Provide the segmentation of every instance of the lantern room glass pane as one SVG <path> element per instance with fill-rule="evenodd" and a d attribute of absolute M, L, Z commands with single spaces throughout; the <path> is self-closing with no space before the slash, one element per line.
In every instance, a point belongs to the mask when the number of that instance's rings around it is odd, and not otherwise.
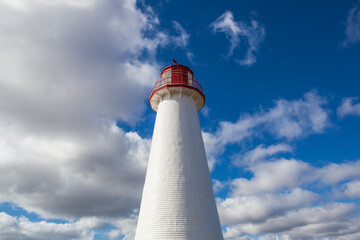
<path fill-rule="evenodd" d="M 188 72 L 188 83 L 189 85 L 193 85 L 193 75 L 189 70 Z"/>
<path fill-rule="evenodd" d="M 162 84 L 171 83 L 171 80 L 172 72 L 170 68 L 169 70 L 165 71 L 162 76 Z"/>

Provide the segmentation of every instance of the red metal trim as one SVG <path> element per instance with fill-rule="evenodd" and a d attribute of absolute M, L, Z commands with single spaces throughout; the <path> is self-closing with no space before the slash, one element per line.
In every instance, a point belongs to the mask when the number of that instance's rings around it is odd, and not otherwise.
<path fill-rule="evenodd" d="M 205 104 L 205 96 L 198 88 L 194 87 L 184 84 L 177 84 L 179 83 L 175 84 L 163 85 L 162 87 L 158 88 L 154 91 L 151 94 L 148 99 L 149 103 L 152 109 L 151 97 L 152 98 L 155 93 L 159 90 L 166 88 L 177 87 L 184 87 L 192 89 L 196 91 L 201 95 L 203 96 L 204 102 L 204 106 Z"/>
<path fill-rule="evenodd" d="M 160 75 L 161 77 L 165 71 L 172 67 L 172 65 L 165 67 L 162 71 Z"/>
<path fill-rule="evenodd" d="M 151 93 L 152 93 L 160 88 L 165 85 L 169 85 L 180 84 L 186 86 L 192 87 L 198 89 L 201 93 L 203 96 L 203 88 L 196 78 L 193 77 L 193 79 L 189 80 L 188 81 L 187 76 L 185 81 L 181 77 L 180 81 L 179 79 L 175 82 L 173 82 L 172 76 L 164 78 L 160 77 L 156 82 L 152 89 L 151 88 Z M 182 74 L 179 76 L 182 77 Z M 181 73 L 180 71 L 179 73 Z M 190 81 L 190 84 L 189 82 Z"/>
<path fill-rule="evenodd" d="M 188 85 L 179 83 L 176 83 L 172 84 L 167 84 L 162 86 L 158 88 L 154 91 L 151 92 L 151 94 L 148 99 L 150 102 L 150 100 L 157 91 L 165 88 L 178 87 L 184 87 L 189 88 L 195 90 L 201 95 L 204 97 L 204 101 L 205 100 L 205 96 L 198 88 Z"/>
<path fill-rule="evenodd" d="M 180 66 L 180 67 L 185 69 L 189 71 L 194 75 L 192 70 L 188 67 L 184 65 L 178 64 L 172 64 L 174 65 L 170 65 L 164 68 L 161 73 L 160 76 L 162 76 L 164 72 L 170 68 L 172 68 L 174 66 Z"/>

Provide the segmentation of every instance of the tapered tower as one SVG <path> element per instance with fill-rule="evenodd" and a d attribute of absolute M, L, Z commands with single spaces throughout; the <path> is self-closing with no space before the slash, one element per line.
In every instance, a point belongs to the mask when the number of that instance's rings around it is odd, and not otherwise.
<path fill-rule="evenodd" d="M 193 72 L 188 67 L 178 64 L 174 60 L 174 64 L 164 68 L 149 97 L 150 105 L 157 113 L 149 160 L 143 192 L 135 239 L 137 240 L 223 240 L 221 228 L 212 187 L 198 115 L 198 111 L 205 105 L 205 98 L 202 87 L 194 77 Z"/>

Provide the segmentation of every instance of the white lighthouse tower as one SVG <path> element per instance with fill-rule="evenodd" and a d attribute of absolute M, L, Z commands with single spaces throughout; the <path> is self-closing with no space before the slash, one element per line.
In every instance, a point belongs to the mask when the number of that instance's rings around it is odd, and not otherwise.
<path fill-rule="evenodd" d="M 174 64 L 163 69 L 159 78 L 152 90 L 149 99 L 151 106 L 157 113 L 150 154 L 136 232 L 135 240 L 223 240 L 222 233 L 212 187 L 198 116 L 198 111 L 205 105 L 205 97 L 201 86 L 194 77 L 193 73 L 188 67 L 178 64 L 174 60 Z"/>

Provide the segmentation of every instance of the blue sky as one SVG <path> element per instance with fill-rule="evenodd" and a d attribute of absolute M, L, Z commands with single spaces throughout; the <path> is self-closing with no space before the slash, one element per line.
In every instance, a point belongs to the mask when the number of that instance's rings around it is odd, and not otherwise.
<path fill-rule="evenodd" d="M 32 0 L 2 0 L 0 6 L 0 120 L 0 239 L 133 239 L 156 113 L 149 107 L 147 98 L 162 69 L 171 64 L 173 58 L 192 69 L 204 89 L 206 105 L 199 115 L 219 213 L 225 240 L 310 239 L 359 239 L 360 181 L 360 71 L 360 2 L 355 0 L 343 1 L 211 1 L 202 1 L 66 0 Z"/>

